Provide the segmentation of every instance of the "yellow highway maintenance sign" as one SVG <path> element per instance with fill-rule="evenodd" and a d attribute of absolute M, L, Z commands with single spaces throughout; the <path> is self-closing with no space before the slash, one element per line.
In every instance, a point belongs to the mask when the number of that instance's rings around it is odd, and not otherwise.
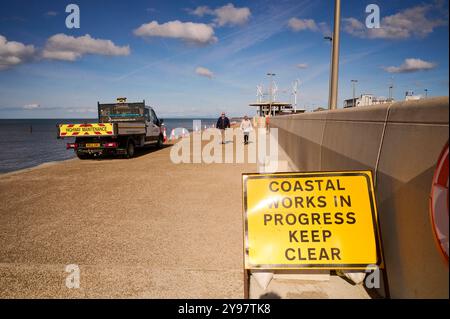
<path fill-rule="evenodd" d="M 286 173 L 264 174 L 243 174 L 243 190 L 245 269 L 365 269 L 368 267 L 382 266 L 382 259 L 377 212 L 371 171 L 346 171 L 344 172 Z"/>
<path fill-rule="evenodd" d="M 113 127 L 113 123 L 87 123 L 83 124 L 59 124 L 59 137 L 85 136 L 105 136 L 114 135 Z"/>

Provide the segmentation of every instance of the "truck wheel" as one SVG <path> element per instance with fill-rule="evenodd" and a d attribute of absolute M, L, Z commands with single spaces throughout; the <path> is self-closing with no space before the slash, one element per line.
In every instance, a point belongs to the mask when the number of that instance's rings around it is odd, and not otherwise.
<path fill-rule="evenodd" d="M 157 148 L 162 148 L 164 144 L 164 139 L 163 135 L 159 135 L 159 136 L 157 144 Z"/>
<path fill-rule="evenodd" d="M 81 160 L 84 160 L 89 159 L 89 155 L 81 153 L 76 153 L 77 157 Z"/>
<path fill-rule="evenodd" d="M 135 147 L 134 142 L 130 140 L 130 142 L 129 140 L 127 144 L 126 157 L 128 158 L 132 158 L 134 155 L 135 151 Z"/>

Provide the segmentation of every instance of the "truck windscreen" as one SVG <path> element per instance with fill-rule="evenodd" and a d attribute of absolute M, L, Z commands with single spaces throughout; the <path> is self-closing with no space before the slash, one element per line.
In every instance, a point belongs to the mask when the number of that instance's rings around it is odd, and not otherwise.
<path fill-rule="evenodd" d="M 144 116 L 144 105 L 122 104 L 109 104 L 107 105 L 99 105 L 99 118 L 101 122 L 107 122 L 117 120 L 141 121 Z"/>

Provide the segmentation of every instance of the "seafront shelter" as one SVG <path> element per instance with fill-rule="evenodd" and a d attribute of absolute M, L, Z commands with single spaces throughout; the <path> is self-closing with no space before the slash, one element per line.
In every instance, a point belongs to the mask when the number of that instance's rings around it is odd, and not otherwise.
<path fill-rule="evenodd" d="M 306 111 L 302 109 L 295 109 L 291 103 L 279 102 L 255 102 L 257 103 L 253 103 L 249 104 L 249 106 L 254 107 L 256 107 L 257 111 L 257 115 L 262 117 L 267 115 L 272 116 L 287 114 L 303 113 Z"/>

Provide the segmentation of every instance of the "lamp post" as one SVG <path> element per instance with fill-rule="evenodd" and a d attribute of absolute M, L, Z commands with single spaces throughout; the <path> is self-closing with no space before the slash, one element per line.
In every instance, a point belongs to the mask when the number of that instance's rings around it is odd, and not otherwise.
<path fill-rule="evenodd" d="M 351 80 L 353 87 L 353 106 L 356 106 L 356 102 L 355 97 L 356 97 L 355 90 L 356 82 L 357 84 L 358 80 Z"/>
<path fill-rule="evenodd" d="M 273 77 L 277 74 L 273 73 L 270 73 L 270 72 L 266 74 L 270 77 L 269 92 L 270 90 L 269 112 L 269 114 L 270 116 L 272 112 L 273 94 Z"/>
<path fill-rule="evenodd" d="M 423 90 L 425 91 L 425 98 L 429 97 L 428 96 L 428 89 Z"/>
<path fill-rule="evenodd" d="M 329 106 L 328 104 L 329 109 L 337 109 L 338 85 L 339 59 L 339 54 L 340 32 L 340 22 L 341 0 L 335 0 L 334 26 L 332 41 L 332 55 L 331 64 L 330 85 L 329 102 Z"/>
<path fill-rule="evenodd" d="M 393 93 L 394 87 L 394 78 L 392 75 L 390 79 L 389 92 L 389 101 L 392 102 L 394 100 L 393 95 L 394 91 Z"/>
<path fill-rule="evenodd" d="M 332 50 L 330 50 L 330 67 L 329 88 L 329 94 L 328 105 L 331 98 L 331 85 L 332 79 L 331 75 L 332 71 Z M 328 40 L 332 45 L 333 38 L 330 36 L 324 36 L 324 40 Z"/>

